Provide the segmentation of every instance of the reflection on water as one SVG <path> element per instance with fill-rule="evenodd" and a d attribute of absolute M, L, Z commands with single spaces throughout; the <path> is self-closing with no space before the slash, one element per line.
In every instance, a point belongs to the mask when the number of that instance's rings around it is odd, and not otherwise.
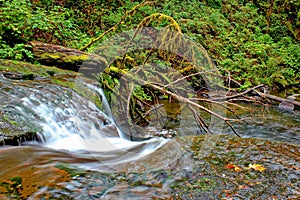
<path fill-rule="evenodd" d="M 246 113 L 241 113 L 240 117 L 250 117 L 250 119 L 245 123 L 235 126 L 237 130 L 241 135 L 243 137 L 249 137 L 262 138 L 272 140 L 274 140 L 296 144 L 300 145 L 300 112 L 296 110 L 297 111 L 290 111 L 281 109 L 275 106 L 266 106 L 244 105 L 251 111 Z"/>

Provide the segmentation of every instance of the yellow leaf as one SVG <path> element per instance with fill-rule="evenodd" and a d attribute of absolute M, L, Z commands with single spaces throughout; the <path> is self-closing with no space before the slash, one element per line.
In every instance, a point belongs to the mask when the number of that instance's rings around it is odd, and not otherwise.
<path fill-rule="evenodd" d="M 241 170 L 243 169 L 233 164 L 227 164 L 225 167 L 228 169 L 233 169 L 237 172 L 243 171 Z"/>
<path fill-rule="evenodd" d="M 248 189 L 249 187 L 245 185 L 240 185 L 239 184 L 238 189 Z"/>
<path fill-rule="evenodd" d="M 234 169 L 237 173 L 238 172 L 242 171 L 242 168 L 241 168 L 237 166 L 236 165 Z"/>
<path fill-rule="evenodd" d="M 266 168 L 263 166 L 259 164 L 249 164 L 248 168 L 249 167 L 251 169 L 253 169 L 257 171 L 263 172 Z"/>

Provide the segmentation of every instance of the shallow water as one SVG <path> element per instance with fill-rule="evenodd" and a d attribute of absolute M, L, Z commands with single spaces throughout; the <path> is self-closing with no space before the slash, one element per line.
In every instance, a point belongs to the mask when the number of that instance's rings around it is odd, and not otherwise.
<path fill-rule="evenodd" d="M 53 197 L 58 198 L 92 199 L 103 198 L 111 199 L 122 198 L 139 199 L 143 197 L 151 199 L 155 197 L 165 199 L 170 198 L 173 191 L 170 187 L 176 182 L 182 180 L 190 174 L 198 170 L 201 159 L 211 155 L 215 151 L 219 136 L 206 139 L 197 147 L 197 153 L 191 151 L 194 139 L 190 136 L 200 134 L 196 123 L 191 115 L 187 112 L 183 112 L 181 125 L 177 131 L 179 133 L 178 138 L 186 138 L 181 141 L 176 139 L 169 139 L 158 137 L 142 141 L 128 141 L 121 130 L 117 128 L 107 107 L 105 113 L 98 109 L 94 102 L 80 96 L 70 89 L 56 85 L 47 79 L 23 80 L 12 80 L 0 75 L 0 108 L 2 113 L 11 113 L 18 124 L 39 132 L 40 142 L 28 142 L 18 147 L 1 147 L 0 152 L 0 182 L 11 183 L 11 178 L 20 176 L 23 180 L 23 189 L 11 189 L 10 194 L 2 195 L 9 190 L 3 186 L 0 190 L 0 197 L 4 199 L 8 196 L 20 195 L 30 199 Z M 299 125 L 300 119 L 298 112 L 281 110 L 275 107 L 246 106 L 251 112 L 238 111 L 243 116 L 250 116 L 254 118 L 249 123 L 236 126 L 237 131 L 244 137 L 255 137 L 292 143 L 299 145 L 300 141 Z M 94 98 L 104 98 L 99 89 L 92 85 L 87 85 L 77 78 L 74 82 L 83 85 L 88 93 L 92 94 Z M 291 146 L 291 157 L 299 155 L 299 148 Z M 263 157 L 259 153 L 248 157 L 257 162 Z M 229 133 L 229 129 L 223 128 L 220 134 Z M 299 167 L 299 161 L 291 160 L 294 166 Z M 221 182 L 216 181 L 216 185 L 221 186 Z M 217 180 L 214 174 L 210 174 L 213 178 Z M 299 176 L 293 172 L 291 176 Z M 151 182 L 151 178 L 157 182 Z M 244 148 L 254 148 L 250 146 Z M 139 177 L 134 175 L 139 173 Z"/>
<path fill-rule="evenodd" d="M 219 136 L 183 137 L 171 140 L 161 148 L 150 154 L 134 161 L 115 163 L 111 161 L 118 157 L 114 154 L 100 154 L 99 158 L 84 152 L 72 152 L 64 150 L 57 150 L 45 147 L 31 146 L 0 148 L 0 175 L 1 179 L 0 194 L 1 199 L 21 197 L 28 199 L 132 199 L 219 199 L 231 196 L 236 199 L 243 199 L 247 198 L 256 199 L 260 198 L 265 199 L 272 197 L 279 199 L 300 198 L 298 181 L 300 176 L 300 147 L 281 143 L 249 139 L 248 140 L 221 135 Z M 3 187 L 3 183 L 13 184 L 14 182 L 9 180 L 16 177 L 22 178 L 22 189 L 12 190 L 9 194 L 7 189 Z M 247 169 L 249 163 L 261 163 L 266 169 L 263 173 Z M 225 167 L 229 162 L 241 167 L 244 170 L 238 173 Z M 210 144 L 214 144 L 212 148 L 207 148 Z"/>
<path fill-rule="evenodd" d="M 242 114 L 241 117 L 252 117 L 248 120 L 248 124 L 244 124 L 242 125 L 236 126 L 238 131 L 240 132 L 242 137 L 247 137 L 264 138 L 264 139 L 280 141 L 300 145 L 300 114 L 299 110 L 291 111 L 282 109 L 276 106 L 251 106 L 247 105 L 247 108 L 251 110 L 250 114 Z"/>

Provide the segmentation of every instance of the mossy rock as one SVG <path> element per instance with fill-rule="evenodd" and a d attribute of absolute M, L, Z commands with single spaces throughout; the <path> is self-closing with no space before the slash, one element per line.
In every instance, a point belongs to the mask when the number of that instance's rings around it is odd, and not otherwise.
<path fill-rule="evenodd" d="M 95 103 L 99 106 L 101 106 L 101 101 L 94 97 L 91 90 L 89 90 L 80 83 L 76 83 L 77 79 L 85 79 L 85 82 L 95 84 L 96 81 L 85 78 L 79 73 L 73 71 L 67 70 L 63 70 L 55 67 L 51 67 L 40 65 L 35 65 L 31 63 L 7 60 L 0 59 L 0 76 L 3 76 L 4 80 L 6 79 L 14 84 L 18 84 L 34 82 L 34 84 L 38 84 L 40 81 L 49 83 L 49 85 L 59 85 L 63 87 L 69 88 L 76 92 L 80 95 L 87 98 Z M 35 127 L 31 124 L 18 119 L 18 114 L 15 113 L 14 109 L 8 106 L 4 105 L 0 105 L 0 143 L 7 145 L 18 145 L 22 142 L 30 140 L 36 140 L 37 138 L 36 133 L 42 131 L 42 127 Z M 0 89 L 6 90 L 10 90 L 10 88 L 5 86 L 5 83 L 0 83 Z"/>

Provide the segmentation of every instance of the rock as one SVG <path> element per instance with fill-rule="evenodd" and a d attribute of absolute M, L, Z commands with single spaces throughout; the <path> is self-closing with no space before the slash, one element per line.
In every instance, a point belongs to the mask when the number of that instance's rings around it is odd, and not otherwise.
<path fill-rule="evenodd" d="M 12 113 L 9 112 L 9 108 L 1 107 L 0 108 L 0 146 L 10 145 L 17 146 L 26 141 L 31 141 L 38 140 L 38 138 L 37 133 L 23 122 L 19 122 Z"/>
<path fill-rule="evenodd" d="M 288 102 L 289 101 L 284 101 L 280 103 L 278 107 L 282 109 L 288 110 L 292 110 L 290 111 L 294 110 L 294 105 L 293 104 Z"/>
<path fill-rule="evenodd" d="M 36 77 L 35 76 L 33 73 L 25 74 L 14 72 L 6 72 L 8 73 L 3 73 L 3 76 L 9 79 L 18 80 L 32 80 Z"/>
<path fill-rule="evenodd" d="M 286 101 L 284 101 L 279 104 L 279 108 L 288 110 L 292 110 L 290 111 L 294 110 L 294 106 L 295 108 L 294 104 L 291 104 L 293 103 Z M 294 101 L 296 100 L 296 96 L 298 95 L 293 95 L 286 98 L 289 100 Z"/>

